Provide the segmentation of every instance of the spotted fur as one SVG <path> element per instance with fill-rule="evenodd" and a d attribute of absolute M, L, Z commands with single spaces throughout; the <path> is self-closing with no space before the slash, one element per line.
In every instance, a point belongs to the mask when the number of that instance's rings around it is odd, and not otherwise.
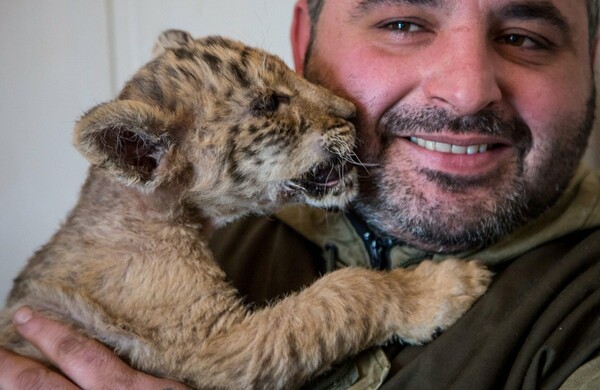
<path fill-rule="evenodd" d="M 266 213 L 288 203 L 301 202 L 323 207 L 343 207 L 356 192 L 356 173 L 347 162 L 352 161 L 356 134 L 349 120 L 354 115 L 354 105 L 296 76 L 281 60 L 267 53 L 218 36 L 194 40 L 185 32 L 169 31 L 160 36 L 153 59 L 127 83 L 116 100 L 92 108 L 76 124 L 73 143 L 92 164 L 77 205 L 51 241 L 37 251 L 16 280 L 5 309 L 0 315 L 0 346 L 42 359 L 38 351 L 19 337 L 9 321 L 15 309 L 25 304 L 70 324 L 114 349 L 121 357 L 143 371 L 181 381 L 198 388 L 294 388 L 340 359 L 395 336 L 417 343 L 429 341 L 437 329 L 451 325 L 485 289 L 490 275 L 473 262 L 424 263 L 417 268 L 384 273 L 360 269 L 337 270 L 302 291 L 264 309 L 254 311 L 246 307 L 208 251 L 205 240 L 212 228 L 248 213 Z"/>

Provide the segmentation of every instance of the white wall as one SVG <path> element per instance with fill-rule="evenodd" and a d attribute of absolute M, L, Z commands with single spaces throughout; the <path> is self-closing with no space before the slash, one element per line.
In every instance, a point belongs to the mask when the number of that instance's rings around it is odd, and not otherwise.
<path fill-rule="evenodd" d="M 294 0 L 0 0 L 0 90 L 0 197 L 0 303 L 8 292 L 14 277 L 34 250 L 49 239 L 74 204 L 88 165 L 71 145 L 71 132 L 74 121 L 87 109 L 98 103 L 111 99 L 135 70 L 149 59 L 153 42 L 159 31 L 170 28 L 186 29 L 194 35 L 223 34 L 272 51 L 291 64 L 291 54 L 288 42 L 289 28 Z"/>

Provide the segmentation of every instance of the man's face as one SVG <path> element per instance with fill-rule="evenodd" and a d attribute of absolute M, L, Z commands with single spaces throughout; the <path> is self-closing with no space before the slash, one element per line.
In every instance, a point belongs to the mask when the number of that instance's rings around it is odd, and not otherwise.
<path fill-rule="evenodd" d="M 593 107 L 593 85 L 585 0 L 326 0 L 317 27 L 316 37 L 303 70 L 307 78 L 326 86 L 355 103 L 358 107 L 359 157 L 366 167 L 356 210 L 370 225 L 379 231 L 431 251 L 451 251 L 482 246 L 495 241 L 536 216 L 553 203 L 569 181 L 584 150 L 591 126 Z"/>

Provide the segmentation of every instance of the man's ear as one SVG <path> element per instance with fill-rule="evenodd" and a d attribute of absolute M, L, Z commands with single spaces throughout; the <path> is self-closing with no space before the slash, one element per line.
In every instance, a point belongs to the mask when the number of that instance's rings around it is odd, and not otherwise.
<path fill-rule="evenodd" d="M 152 53 L 153 59 L 164 53 L 166 49 L 191 48 L 193 44 L 193 37 L 187 32 L 182 30 L 170 29 L 172 30 L 167 30 L 161 33 L 157 38 L 153 48 Z"/>
<path fill-rule="evenodd" d="M 295 69 L 297 73 L 304 74 L 304 64 L 307 51 L 308 50 L 311 38 L 311 22 L 307 2 L 306 0 L 300 0 L 295 4 L 290 37 L 293 54 Z"/>
<path fill-rule="evenodd" d="M 159 172 L 167 171 L 164 167 L 168 160 L 168 156 L 172 153 L 175 143 L 174 139 L 168 130 L 174 126 L 174 121 L 160 110 L 144 103 L 135 101 L 119 100 L 98 105 L 85 114 L 75 125 L 73 140 L 75 146 L 92 164 L 108 169 L 111 173 L 131 184 L 138 183 L 148 187 L 153 187 L 159 184 L 165 176 Z"/>

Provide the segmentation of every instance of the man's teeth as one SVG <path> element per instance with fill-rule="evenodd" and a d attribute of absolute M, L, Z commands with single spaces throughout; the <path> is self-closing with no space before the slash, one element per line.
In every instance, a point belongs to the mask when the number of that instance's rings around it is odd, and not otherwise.
<path fill-rule="evenodd" d="M 473 154 L 486 152 L 488 148 L 488 144 L 474 145 L 465 146 L 453 145 L 445 143 L 432 141 L 416 137 L 411 137 L 410 141 L 420 146 L 432 151 L 436 151 L 444 153 L 461 154 Z"/>

